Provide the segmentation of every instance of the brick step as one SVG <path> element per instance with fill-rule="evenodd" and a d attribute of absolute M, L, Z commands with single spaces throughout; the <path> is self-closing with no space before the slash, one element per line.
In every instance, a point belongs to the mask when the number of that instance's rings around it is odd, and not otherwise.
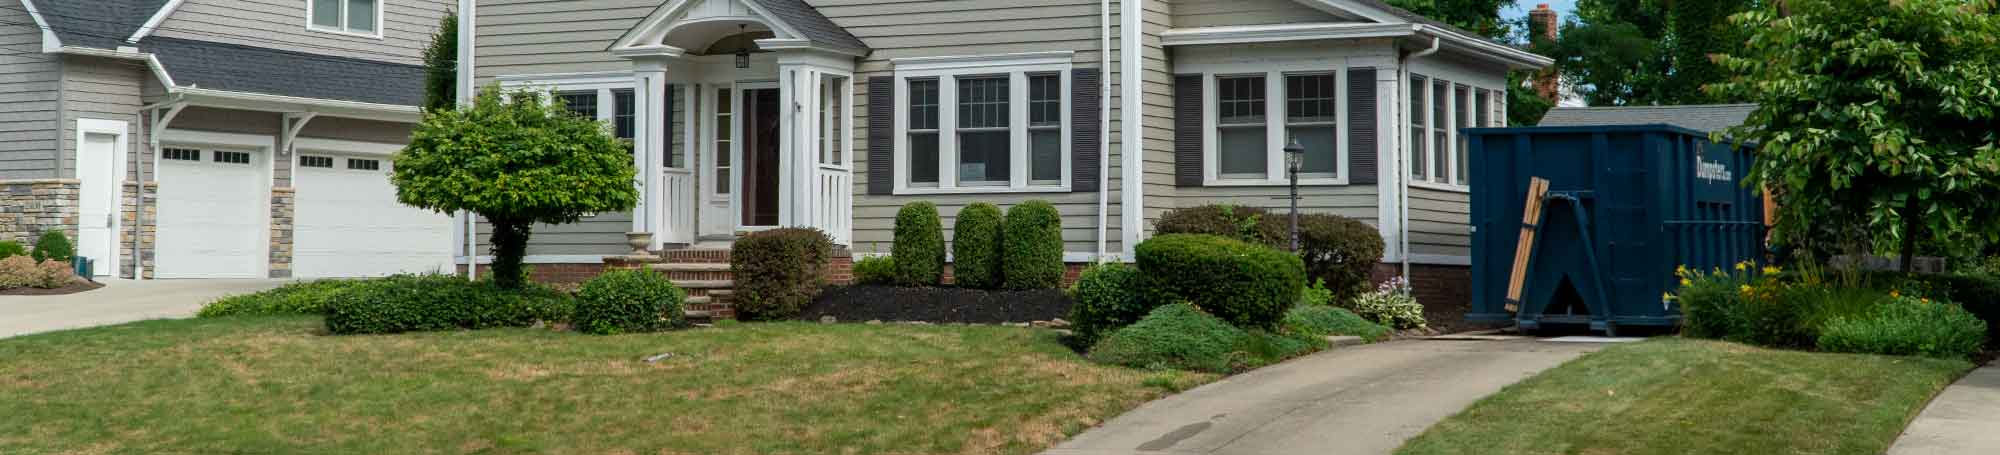
<path fill-rule="evenodd" d="M 726 264 L 730 262 L 730 251 L 726 249 L 690 249 L 666 250 L 661 256 L 669 263 L 715 263 Z"/>

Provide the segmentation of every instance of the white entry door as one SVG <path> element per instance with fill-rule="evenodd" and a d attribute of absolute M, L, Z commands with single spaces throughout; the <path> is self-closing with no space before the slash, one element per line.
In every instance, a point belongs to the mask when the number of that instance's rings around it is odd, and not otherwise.
<path fill-rule="evenodd" d="M 122 144 L 124 122 L 110 122 L 116 125 L 118 133 L 92 131 L 88 128 L 84 131 L 78 148 L 77 175 L 80 181 L 78 219 L 77 254 L 95 261 L 94 275 L 111 276 L 119 269 L 116 238 L 120 192 L 119 169 L 125 155 Z"/>
<path fill-rule="evenodd" d="M 366 277 L 406 273 L 444 272 L 452 270 L 452 217 L 400 204 L 389 178 L 392 162 L 384 156 L 338 156 L 301 153 L 296 174 L 294 276 L 299 278 Z"/>
<path fill-rule="evenodd" d="M 159 278 L 263 278 L 268 264 L 268 184 L 264 154 L 260 152 L 183 148 L 163 148 L 159 165 L 158 212 L 156 274 Z"/>

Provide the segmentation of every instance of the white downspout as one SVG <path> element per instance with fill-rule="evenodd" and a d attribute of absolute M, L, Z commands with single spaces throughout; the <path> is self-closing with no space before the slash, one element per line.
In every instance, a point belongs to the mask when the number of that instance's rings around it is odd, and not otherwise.
<path fill-rule="evenodd" d="M 476 89 L 474 70 L 476 14 L 476 0 L 458 0 L 458 11 L 456 89 L 455 89 L 458 106 L 469 106 L 474 102 Z M 477 261 L 476 218 L 467 211 L 461 211 L 458 216 L 462 222 L 461 227 L 467 266 L 467 277 L 471 280 L 477 280 Z"/>
<path fill-rule="evenodd" d="M 1097 239 L 1096 262 L 1105 263 L 1108 252 L 1108 207 L 1109 203 L 1110 141 L 1109 131 L 1110 117 L 1111 81 L 1108 76 L 1111 47 L 1111 0 L 1101 0 L 1101 34 L 1099 88 L 1100 92 L 1099 159 L 1100 166 L 1098 192 L 1099 203 L 1097 221 Z"/>
<path fill-rule="evenodd" d="M 1400 145 L 1400 151 L 1397 155 L 1397 180 L 1399 184 L 1398 225 L 1399 233 L 1398 238 L 1401 267 L 1401 275 L 1406 281 L 1410 279 L 1411 259 L 1409 236 L 1409 207 L 1410 173 L 1407 169 L 1411 151 L 1410 145 L 1416 138 L 1408 136 L 1408 127 L 1399 124 L 1399 129 L 1406 138 Z M 1407 103 L 1410 99 L 1410 75 L 1409 64 L 1416 59 L 1436 53 L 1440 50 L 1441 38 L 1433 37 L 1432 45 L 1428 49 L 1403 57 L 1403 63 L 1399 65 L 1400 75 L 1398 82 L 1400 103 Z M 1407 106 L 1403 111 L 1403 120 L 1408 120 L 1419 106 Z"/>

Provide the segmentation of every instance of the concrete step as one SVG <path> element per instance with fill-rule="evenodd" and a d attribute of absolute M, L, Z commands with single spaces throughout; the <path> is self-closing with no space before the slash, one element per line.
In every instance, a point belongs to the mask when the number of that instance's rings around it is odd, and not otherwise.
<path fill-rule="evenodd" d="M 675 285 L 684 289 L 699 289 L 710 290 L 729 289 L 733 288 L 733 280 L 672 280 Z"/>
<path fill-rule="evenodd" d="M 698 320 L 709 320 L 713 319 L 713 312 L 704 310 L 685 310 L 684 314 L 687 319 Z"/>
<path fill-rule="evenodd" d="M 651 264 L 650 268 L 657 271 L 670 272 L 727 272 L 731 271 L 731 266 L 727 263 L 663 263 L 661 264 Z"/>

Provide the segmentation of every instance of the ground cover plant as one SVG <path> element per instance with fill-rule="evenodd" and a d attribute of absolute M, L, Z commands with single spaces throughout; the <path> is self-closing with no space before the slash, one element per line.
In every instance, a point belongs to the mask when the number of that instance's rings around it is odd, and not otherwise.
<path fill-rule="evenodd" d="M 342 292 L 364 281 L 362 280 L 317 280 L 290 283 L 277 288 L 259 292 L 225 297 L 204 305 L 197 313 L 197 317 L 205 318 L 252 315 L 323 315 L 326 311 L 326 304 L 334 294 Z"/>
<path fill-rule="evenodd" d="M 1161 374 L 1088 362 L 1057 343 L 1053 331 L 1002 327 L 779 323 L 729 324 L 710 329 L 601 336 L 532 329 L 454 331 L 356 337 L 323 335 L 316 316 L 167 320 L 0 339 L 0 401 L 8 404 L 0 422 L 0 453 L 670 453 L 677 454 L 876 453 L 1030 454 L 1146 401 L 1215 379 L 1204 373 Z"/>
<path fill-rule="evenodd" d="M 1932 396 L 1973 366 L 1966 361 L 1776 350 L 1709 340 L 1663 338 L 1644 342 L 1614 345 L 1512 385 L 1433 426 L 1397 450 L 1398 455 L 1476 454 L 1481 455 L 1547 454 L 1551 453 L 1649 455 L 1688 454 L 1800 454 L 1881 455 Z"/>

